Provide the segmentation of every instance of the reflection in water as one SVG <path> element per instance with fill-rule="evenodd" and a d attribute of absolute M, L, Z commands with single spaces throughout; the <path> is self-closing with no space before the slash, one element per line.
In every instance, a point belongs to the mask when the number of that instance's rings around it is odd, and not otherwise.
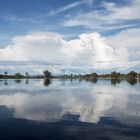
<path fill-rule="evenodd" d="M 45 87 L 46 85 L 46 87 L 50 85 L 51 83 L 50 79 L 46 78 L 44 79 L 44 83 L 43 83 Z"/>
<path fill-rule="evenodd" d="M 128 79 L 127 82 L 132 85 L 138 84 L 137 83 L 137 79 Z"/>
<path fill-rule="evenodd" d="M 20 84 L 21 83 L 21 79 L 15 79 L 15 83 Z"/>
<path fill-rule="evenodd" d="M 97 83 L 98 79 L 94 78 L 95 79 L 86 80 L 88 83 L 88 81 L 92 83 Z"/>
<path fill-rule="evenodd" d="M 47 80 L 30 80 L 27 85 L 21 80 L 19 86 L 12 80 L 7 80 L 8 86 L 1 85 L 0 94 L 0 124 L 4 124 L 3 127 L 0 125 L 0 133 L 2 130 L 6 130 L 6 126 L 7 122 L 11 124 L 9 130 L 10 130 L 9 134 L 15 133 L 20 131 L 17 136 L 22 133 L 22 135 L 30 136 L 27 130 L 32 130 L 32 132 L 37 132 L 43 136 L 47 139 L 53 139 L 60 138 L 65 139 L 69 138 L 70 139 L 96 139 L 124 139 L 131 136 L 132 139 L 139 139 L 140 137 L 139 133 L 140 131 L 139 127 L 140 125 L 140 88 L 139 84 L 135 84 L 135 86 L 130 86 L 127 82 L 123 81 L 118 85 L 119 81 L 113 81 L 114 86 L 107 80 L 99 80 L 95 82 L 94 87 L 92 82 L 81 81 L 75 80 L 71 82 L 70 80 L 53 80 L 52 82 Z M 21 132 L 22 128 L 28 129 Z M 34 137 L 29 139 L 35 139 L 35 135 L 33 134 Z M 59 134 L 55 131 L 59 131 Z M 104 132 L 101 134 L 100 132 Z M 2 139 L 1 134 L 0 137 Z M 85 137 L 81 136 L 85 135 Z"/>
<path fill-rule="evenodd" d="M 7 106 L 1 105 L 0 106 L 0 119 L 3 118 L 8 118 L 13 117 L 14 110 L 6 107 Z"/>
<path fill-rule="evenodd" d="M 126 112 L 131 112 L 132 111 L 129 105 L 133 105 L 133 111 L 138 111 L 140 95 L 139 97 L 139 86 L 136 88 L 130 86 L 126 84 L 126 81 L 118 86 L 111 86 L 109 81 L 100 81 L 96 84 L 94 86 L 90 83 L 83 81 L 84 82 L 73 81 L 71 84 L 71 81 L 64 81 L 54 80 L 51 84 L 51 82 L 47 80 L 43 82 L 45 86 L 50 86 L 47 89 L 42 86 L 42 82 L 35 81 L 34 83 L 30 82 L 29 85 L 24 87 L 22 86 L 24 82 L 22 82 L 21 87 L 19 86 L 16 90 L 10 83 L 8 88 L 2 90 L 0 96 L 0 105 L 4 105 L 10 108 L 14 108 L 15 110 L 14 116 L 18 118 L 25 118 L 30 120 L 49 121 L 54 121 L 61 118 L 67 112 L 76 114 L 80 115 L 79 120 L 83 122 L 92 122 L 97 123 L 101 117 L 110 115 L 117 118 L 122 120 L 122 117 L 126 117 Z M 116 112 L 119 112 L 116 116 Z M 7 94 L 4 93 L 11 93 Z M 31 91 L 30 87 L 31 85 Z"/>
<path fill-rule="evenodd" d="M 103 117 L 98 124 L 88 123 L 84 122 L 80 122 L 76 119 L 78 116 L 71 115 L 69 116 L 72 120 L 70 121 L 66 120 L 62 120 L 55 122 L 38 123 L 31 121 L 23 119 L 18 119 L 12 118 L 14 119 L 0 119 L 1 126 L 0 131 L 0 139 L 5 140 L 12 140 L 10 139 L 19 140 L 47 140 L 93 140 L 91 139 L 98 140 L 128 140 L 126 139 L 131 140 L 129 139 L 135 140 L 139 140 L 140 136 L 140 128 L 138 127 L 131 127 L 133 126 L 128 127 L 128 126 L 108 117 Z M 6 124 L 11 124 L 9 125 L 4 125 Z M 8 131 L 7 129 L 8 126 Z"/>
<path fill-rule="evenodd" d="M 121 80 L 122 79 L 111 79 L 111 84 L 113 85 L 120 84 Z"/>
<path fill-rule="evenodd" d="M 29 79 L 26 79 L 25 84 L 29 84 Z"/>
<path fill-rule="evenodd" d="M 5 78 L 4 83 L 7 87 L 8 83 L 6 79 Z"/>
<path fill-rule="evenodd" d="M 95 79 L 89 79 L 85 80 L 81 79 L 69 79 L 68 81 L 72 82 L 71 83 L 75 81 L 78 81 L 79 83 L 83 81 L 90 82 L 96 84 L 99 79 L 93 78 Z M 111 80 L 107 79 L 101 79 L 105 81 L 110 81 L 112 85 L 121 84 L 119 83 L 126 80 L 117 79 L 109 79 Z M 140 79 L 127 79 L 126 81 L 131 85 L 134 85 L 140 83 Z M 23 81 L 25 81 L 25 85 L 26 84 L 30 83 L 28 82 L 33 80 L 29 79 L 23 79 L 25 80 L 21 79 L 16 79 L 11 81 L 15 81 L 15 83 L 19 84 Z M 49 79 L 44 79 L 44 83 L 43 81 L 44 86 L 49 86 L 51 84 L 51 80 Z M 1 80 L 0 81 L 1 82 L 5 81 L 4 82 L 4 83 L 7 87 L 9 80 L 7 79 L 3 79 Z M 67 81 L 67 78 L 66 80 L 62 79 L 63 81 Z"/>

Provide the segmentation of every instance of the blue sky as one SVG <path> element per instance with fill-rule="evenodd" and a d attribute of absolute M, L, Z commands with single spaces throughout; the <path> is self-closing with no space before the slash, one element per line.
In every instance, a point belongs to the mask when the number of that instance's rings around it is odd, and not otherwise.
<path fill-rule="evenodd" d="M 7 70 L 14 73 L 16 70 L 25 71 L 22 67 L 28 67 L 32 72 L 32 68 L 35 67 L 35 72 L 40 72 L 39 68 L 43 69 L 47 66 L 55 73 L 61 73 L 65 68 L 65 73 L 78 72 L 86 73 L 94 70 L 103 72 L 115 70 L 122 71 L 128 71 L 133 69 L 139 71 L 140 45 L 139 37 L 140 33 L 140 0 L 66 0 L 4 0 L 0 0 L 0 64 L 1 66 L 0 71 Z M 21 68 L 16 69 L 18 60 L 22 63 Z M 25 64 L 30 62 L 30 67 Z M 62 56 L 60 58 L 56 55 Z M 54 64 L 58 64 L 55 67 Z M 76 58 L 77 64 L 75 61 Z"/>

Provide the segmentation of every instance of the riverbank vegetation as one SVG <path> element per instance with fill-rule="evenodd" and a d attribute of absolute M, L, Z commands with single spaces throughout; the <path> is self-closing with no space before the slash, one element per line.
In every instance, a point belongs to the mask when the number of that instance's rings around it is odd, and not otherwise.
<path fill-rule="evenodd" d="M 48 70 L 44 70 L 42 74 L 43 75 L 32 75 L 27 72 L 23 74 L 19 73 L 12 74 L 8 74 L 8 72 L 6 71 L 2 74 L 0 74 L 0 79 L 44 79 L 42 78 L 49 79 L 57 78 L 60 79 L 79 79 L 84 80 L 84 79 L 88 80 L 97 79 L 116 79 L 120 80 L 125 79 L 129 80 L 136 79 L 140 79 L 140 73 L 133 71 L 128 72 L 130 73 L 124 74 L 117 72 L 114 71 L 108 74 L 98 74 L 95 72 L 88 74 L 75 74 L 65 75 L 67 74 L 55 76 Z"/>

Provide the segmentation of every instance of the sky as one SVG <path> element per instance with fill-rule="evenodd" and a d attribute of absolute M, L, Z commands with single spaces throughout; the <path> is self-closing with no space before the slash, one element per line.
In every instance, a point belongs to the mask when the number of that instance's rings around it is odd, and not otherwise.
<path fill-rule="evenodd" d="M 53 74 L 90 73 L 94 71 L 100 73 L 104 73 L 113 71 L 117 71 L 125 73 L 131 70 L 140 71 L 140 0 L 11 0 L 0 0 L 0 73 L 4 73 L 4 71 L 8 71 L 8 73 L 14 73 L 19 72 L 24 73 L 27 71 L 33 74 L 41 73 L 45 69 L 49 69 Z"/>

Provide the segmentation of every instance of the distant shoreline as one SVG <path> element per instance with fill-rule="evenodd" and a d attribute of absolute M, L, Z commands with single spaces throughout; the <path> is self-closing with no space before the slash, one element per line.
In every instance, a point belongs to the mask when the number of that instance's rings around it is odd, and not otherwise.
<path fill-rule="evenodd" d="M 3 73 L 5 74 L 0 74 L 0 79 L 73 79 L 88 80 L 103 79 L 107 79 L 114 80 L 112 79 L 123 80 L 128 80 L 139 79 L 140 81 L 140 73 L 138 73 L 134 71 L 132 71 L 126 74 L 124 74 L 117 72 L 114 71 L 108 74 L 98 74 L 95 72 L 88 74 L 83 74 L 85 75 L 80 74 L 78 75 L 74 74 L 66 75 L 67 74 L 57 76 L 53 76 L 51 72 L 47 70 L 43 71 L 43 73 L 45 75 L 30 75 L 27 71 L 25 74 L 17 73 L 13 75 L 9 74 L 8 73 L 8 72 Z"/>
<path fill-rule="evenodd" d="M 76 77 L 69 78 L 71 77 L 64 78 L 66 77 L 57 77 L 59 76 L 55 77 L 47 78 L 51 80 L 52 79 L 61 79 L 68 80 L 66 79 L 71 79 L 75 80 L 73 79 L 77 80 L 75 79 L 86 80 L 96 80 L 94 79 L 103 80 L 127 80 L 130 78 L 99 78 L 101 77 L 95 78 L 84 78 L 78 77 L 74 78 Z M 0 80 L 4 80 L 8 79 L 11 80 L 9 79 L 14 80 L 20 79 L 19 80 L 21 79 L 22 80 L 26 79 L 24 80 L 31 79 L 45 79 L 45 77 L 41 77 L 39 78 L 35 77 L 25 78 L 27 77 L 21 78 L 13 78 L 7 77 L 9 78 L 0 78 Z M 132 78 L 131 80 L 135 79 L 136 80 L 140 80 L 140 78 Z"/>

